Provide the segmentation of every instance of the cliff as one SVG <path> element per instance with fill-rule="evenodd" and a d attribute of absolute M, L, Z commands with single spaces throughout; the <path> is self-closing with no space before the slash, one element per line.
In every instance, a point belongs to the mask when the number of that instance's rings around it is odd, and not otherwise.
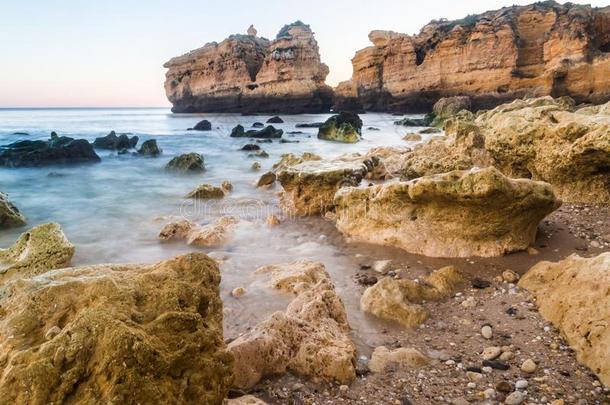
<path fill-rule="evenodd" d="M 213 42 L 182 56 L 176 57 L 164 64 L 167 69 L 165 87 L 167 97 L 173 105 L 172 112 L 224 112 L 315 113 L 328 111 L 332 103 L 332 89 L 324 83 L 329 72 L 328 67 L 321 62 L 317 43 L 309 26 L 298 21 L 283 27 L 273 41 L 258 37 L 254 28 L 250 27 L 247 35 L 233 35 L 219 43 Z"/>
<path fill-rule="evenodd" d="M 335 109 L 363 109 L 373 111 L 427 112 L 440 97 L 459 95 L 472 96 L 474 109 L 488 108 L 518 97 L 551 95 L 555 97 L 569 95 L 578 102 L 605 102 L 610 98 L 610 7 L 596 8 L 568 3 L 564 5 L 549 1 L 525 6 L 515 6 L 468 17 L 458 21 L 437 20 L 430 23 L 414 36 L 387 31 L 372 31 L 368 37 L 374 45 L 357 52 L 353 60 L 353 75 L 351 80 L 340 84 L 335 91 Z"/>

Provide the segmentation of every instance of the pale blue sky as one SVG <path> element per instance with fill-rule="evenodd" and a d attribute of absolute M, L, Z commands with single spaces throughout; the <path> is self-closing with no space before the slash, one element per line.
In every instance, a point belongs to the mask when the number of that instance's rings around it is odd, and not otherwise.
<path fill-rule="evenodd" d="M 369 45 L 367 34 L 374 29 L 384 29 L 413 34 L 432 19 L 444 17 L 452 19 L 512 4 L 529 4 L 532 0 L 470 0 L 466 1 L 444 0 L 408 1 L 390 0 L 346 1 L 301 0 L 243 1 L 148 0 L 144 1 L 122 0 L 86 1 L 82 0 L 0 0 L 0 107 L 33 106 L 168 106 L 163 89 L 165 69 L 161 65 L 168 59 L 212 41 L 219 41 L 233 33 L 242 33 L 253 23 L 261 35 L 272 39 L 284 24 L 300 19 L 311 26 L 319 43 L 323 61 L 331 67 L 328 83 L 332 85 L 351 76 L 351 59 L 357 50 Z M 584 2 L 599 6 L 607 5 L 609 0 Z"/>

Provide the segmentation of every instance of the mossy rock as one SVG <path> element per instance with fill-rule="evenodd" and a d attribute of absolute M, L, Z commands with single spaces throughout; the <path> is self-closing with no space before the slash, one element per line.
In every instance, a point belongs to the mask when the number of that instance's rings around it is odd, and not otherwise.
<path fill-rule="evenodd" d="M 166 166 L 166 170 L 170 171 L 187 173 L 188 172 L 201 172 L 205 170 L 204 165 L 204 158 L 200 154 L 194 153 L 188 153 L 176 157 L 171 160 Z"/>
<path fill-rule="evenodd" d="M 5 194 L 0 192 L 0 229 L 20 226 L 25 225 L 26 221 L 24 216 L 20 213 L 17 207 L 10 202 L 8 198 Z"/>
<path fill-rule="evenodd" d="M 355 143 L 361 140 L 362 121 L 356 113 L 342 112 L 339 114 L 331 117 L 319 128 L 318 137 L 320 139 L 345 143 Z"/>
<path fill-rule="evenodd" d="M 225 194 L 222 188 L 210 185 L 211 184 L 202 184 L 188 194 L 186 198 L 203 199 L 218 199 L 223 198 Z"/>

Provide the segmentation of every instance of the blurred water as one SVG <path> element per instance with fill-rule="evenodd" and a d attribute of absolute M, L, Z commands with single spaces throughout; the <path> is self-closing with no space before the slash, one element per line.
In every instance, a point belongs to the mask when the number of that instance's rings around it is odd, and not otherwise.
<path fill-rule="evenodd" d="M 160 244 L 156 238 L 164 216 L 187 214 L 200 222 L 209 222 L 222 213 L 238 214 L 244 218 L 231 242 L 217 249 L 226 253 L 230 259 L 223 266 L 223 294 L 226 299 L 227 322 L 233 322 L 236 329 L 265 316 L 270 310 L 283 308 L 289 297 L 270 299 L 266 281 L 251 274 L 258 266 L 304 258 L 324 261 L 340 292 L 347 292 L 352 284 L 348 279 L 353 273 L 353 261 L 320 235 L 316 229 L 327 229 L 320 219 L 294 220 L 270 229 L 264 223 L 266 214 L 277 210 L 277 188 L 262 190 L 253 187 L 258 177 L 285 153 L 313 152 L 327 158 L 350 152 L 363 152 L 380 145 L 409 145 L 402 138 L 410 129 L 392 125 L 396 117 L 386 114 L 361 114 L 364 123 L 363 141 L 356 144 L 340 144 L 318 140 L 314 128 L 295 128 L 296 123 L 322 122 L 330 115 L 303 115 L 281 116 L 286 123 L 273 125 L 286 131 L 302 131 L 302 134 L 285 134 L 283 138 L 300 143 L 260 143 L 261 147 L 271 155 L 266 159 L 257 159 L 263 167 L 260 172 L 251 172 L 250 167 L 255 160 L 239 149 L 251 140 L 244 138 L 229 138 L 230 130 L 239 123 L 248 128 L 256 121 L 265 122 L 270 116 L 246 116 L 221 114 L 179 115 L 163 109 L 0 109 L 0 145 L 24 139 L 47 139 L 51 131 L 68 136 L 92 140 L 113 130 L 140 136 L 139 144 L 154 137 L 164 154 L 153 159 L 98 150 L 102 162 L 98 164 L 38 168 L 0 169 L 0 188 L 29 220 L 26 228 L 0 231 L 0 247 L 8 246 L 27 228 L 46 222 L 58 222 L 76 247 L 75 265 L 115 262 L 153 262 L 197 249 L 178 243 Z M 220 184 L 225 179 L 234 184 L 233 194 L 211 209 L 193 209 L 183 196 L 201 183 Z M 206 172 L 196 175 L 177 175 L 164 172 L 164 165 L 173 157 L 186 152 L 196 152 L 204 155 Z M 185 131 L 203 118 L 212 121 L 213 130 L 209 132 Z M 249 293 L 238 301 L 227 296 L 235 286 L 245 286 Z M 357 302 L 347 297 L 349 311 L 356 311 Z M 373 126 L 379 131 L 366 129 Z M 16 135 L 24 131 L 29 135 Z"/>

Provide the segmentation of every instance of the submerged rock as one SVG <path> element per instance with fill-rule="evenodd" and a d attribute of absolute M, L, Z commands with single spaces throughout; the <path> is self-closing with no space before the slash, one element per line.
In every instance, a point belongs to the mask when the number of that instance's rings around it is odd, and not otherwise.
<path fill-rule="evenodd" d="M 1 192 L 0 193 L 0 229 L 15 227 L 25 225 L 26 221 L 25 217 L 21 214 L 17 207 L 9 200 L 7 195 Z"/>
<path fill-rule="evenodd" d="M 283 119 L 278 116 L 274 116 L 266 121 L 266 123 L 270 123 L 274 124 L 280 123 L 284 123 Z"/>
<path fill-rule="evenodd" d="M 96 163 L 102 161 L 95 152 L 92 145 L 86 140 L 82 139 L 75 139 L 68 137 L 59 137 L 56 135 L 47 141 L 38 140 L 34 141 L 27 140 L 15 142 L 7 145 L 0 146 L 0 166 L 13 167 L 34 167 L 65 164 L 88 163 Z"/>
<path fill-rule="evenodd" d="M 185 173 L 202 172 L 205 170 L 204 165 L 204 158 L 200 154 L 194 153 L 186 153 L 188 154 L 183 154 L 172 159 L 166 166 L 166 170 Z"/>
<path fill-rule="evenodd" d="M 168 241 L 176 239 L 181 240 L 185 240 L 187 244 L 202 247 L 216 246 L 221 245 L 228 240 L 234 227 L 238 222 L 237 217 L 225 216 L 219 219 L 214 223 L 204 225 L 200 225 L 187 219 L 182 219 L 168 223 L 161 230 L 158 237 L 161 241 Z"/>
<path fill-rule="evenodd" d="M 397 125 L 409 127 L 429 127 L 433 122 L 435 117 L 433 114 L 429 114 L 422 118 L 414 118 L 406 117 L 400 120 L 395 121 L 394 124 Z"/>
<path fill-rule="evenodd" d="M 360 305 L 362 310 L 383 319 L 393 321 L 407 327 L 414 327 L 424 322 L 429 315 L 423 304 L 426 301 L 437 301 L 450 296 L 467 283 L 466 277 L 452 265 L 433 272 L 426 280 L 426 284 L 404 279 L 397 280 L 389 277 L 385 277 L 372 286 L 366 289 L 361 298 Z"/>
<path fill-rule="evenodd" d="M 143 143 L 138 151 L 138 154 L 146 156 L 157 156 L 162 153 L 162 150 L 159 148 L 155 139 L 150 139 L 143 142 Z"/>
<path fill-rule="evenodd" d="M 406 141 L 413 142 L 418 142 L 422 140 L 422 136 L 420 134 L 414 133 L 410 133 L 406 135 L 405 135 L 402 139 Z"/>
<path fill-rule="evenodd" d="M 225 197 L 225 192 L 222 188 L 210 185 L 211 184 L 202 184 L 188 194 L 187 193 L 187 198 L 202 199 L 217 199 Z"/>
<path fill-rule="evenodd" d="M 9 280 L 33 277 L 54 269 L 65 267 L 69 264 L 74 254 L 75 248 L 68 240 L 58 224 L 51 223 L 37 226 L 22 234 L 12 246 L 6 249 L 0 249 L 0 285 L 6 284 Z"/>
<path fill-rule="evenodd" d="M 295 127 L 298 128 L 319 128 L 325 124 L 322 122 L 317 122 L 315 123 L 304 123 L 296 124 Z"/>
<path fill-rule="evenodd" d="M 199 122 L 192 128 L 188 128 L 188 130 L 203 131 L 211 131 L 212 127 L 211 122 L 207 120 L 203 120 Z"/>
<path fill-rule="evenodd" d="M 264 139 L 274 139 L 281 138 L 283 134 L 283 130 L 274 128 L 271 124 L 260 130 L 250 130 L 246 131 L 242 125 L 238 125 L 232 129 L 230 136 L 233 137 L 244 137 Z"/>
<path fill-rule="evenodd" d="M 456 171 L 440 175 L 423 177 L 412 181 L 382 184 L 366 188 L 344 188 L 338 191 L 335 198 L 337 228 L 345 235 L 355 240 L 398 247 L 413 253 L 436 257 L 498 256 L 509 252 L 527 249 L 534 241 L 539 221 L 560 206 L 549 184 L 525 179 L 509 179 L 493 168 L 467 171 Z"/>
<path fill-rule="evenodd" d="M 257 187 L 264 187 L 269 186 L 275 183 L 276 179 L 276 175 L 274 172 L 270 171 L 265 173 L 261 176 L 257 182 Z"/>
<path fill-rule="evenodd" d="M 117 136 L 115 131 L 111 131 L 109 134 L 104 137 L 99 137 L 94 140 L 93 144 L 94 148 L 100 149 L 115 150 L 130 149 L 135 148 L 139 140 L 138 136 L 134 136 L 130 138 L 127 134 L 121 134 Z"/>
<path fill-rule="evenodd" d="M 576 354 L 578 361 L 586 365 L 597 375 L 604 385 L 610 386 L 610 299 L 610 251 L 591 258 L 584 258 L 574 255 L 556 263 L 541 262 L 532 267 L 519 281 L 519 286 L 528 290 L 535 296 L 540 314 L 558 328 Z"/>
<path fill-rule="evenodd" d="M 356 113 L 342 112 L 339 114 L 331 117 L 319 128 L 318 135 L 318 139 L 347 143 L 355 143 L 359 141 L 361 137 L 362 121 Z"/>
<path fill-rule="evenodd" d="M 101 265 L 57 270 L 38 277 L 11 283 L 5 287 L 11 291 L 2 302 L 3 315 L 0 319 L 0 329 L 12 332 L 0 334 L 0 354 L 3 377 L 0 381 L 0 396 L 5 403 L 25 403 L 56 404 L 72 402 L 87 403 L 200 403 L 221 405 L 231 385 L 232 357 L 225 351 L 222 326 L 222 304 L 219 294 L 220 273 L 215 261 L 202 254 L 188 254 L 152 265 Z"/>
<path fill-rule="evenodd" d="M 284 312 L 278 311 L 261 323 L 229 344 L 228 351 L 235 357 L 234 382 L 236 388 L 249 389 L 266 376 L 290 372 L 307 377 L 346 384 L 355 379 L 356 349 L 349 336 L 350 330 L 344 305 L 340 298 L 336 293 L 330 277 L 321 263 L 304 260 L 286 264 L 270 266 L 257 270 L 257 273 L 270 273 L 274 276 L 273 287 L 296 296 Z"/>

